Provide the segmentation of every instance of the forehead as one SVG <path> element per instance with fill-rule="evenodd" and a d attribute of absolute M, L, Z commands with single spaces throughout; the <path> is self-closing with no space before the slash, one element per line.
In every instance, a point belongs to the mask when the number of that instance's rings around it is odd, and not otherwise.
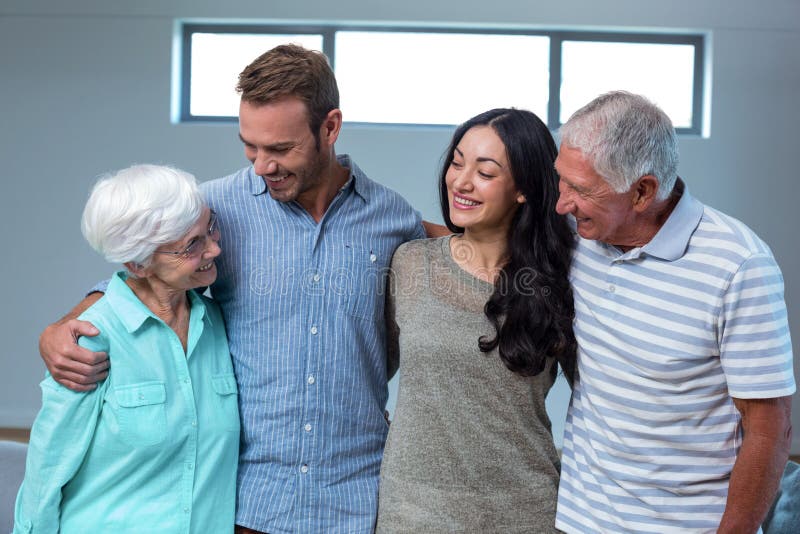
<path fill-rule="evenodd" d="M 249 141 L 248 136 L 269 137 L 296 137 L 310 132 L 307 108 L 303 101 L 295 97 L 288 97 L 266 104 L 258 104 L 243 100 L 240 102 L 239 115 L 240 133 Z"/>
<path fill-rule="evenodd" d="M 506 154 L 506 149 L 504 144 L 494 129 L 488 126 L 475 126 L 467 131 L 459 142 L 457 147 L 465 156 L 477 158 L 484 157 L 490 157 L 498 161 L 501 159 L 505 160 Z"/>
<path fill-rule="evenodd" d="M 598 174 L 590 160 L 581 150 L 562 143 L 557 157 L 555 161 L 555 168 L 561 179 L 567 182 L 586 186 L 591 185 L 602 186 L 607 182 Z"/>

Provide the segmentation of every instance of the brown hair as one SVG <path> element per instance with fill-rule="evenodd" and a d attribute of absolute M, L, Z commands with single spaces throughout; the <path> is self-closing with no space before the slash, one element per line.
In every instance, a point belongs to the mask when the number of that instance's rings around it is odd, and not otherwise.
<path fill-rule="evenodd" d="M 319 131 L 323 121 L 330 111 L 339 107 L 339 91 L 334 74 L 325 55 L 320 52 L 309 50 L 295 44 L 279 45 L 261 55 L 246 67 L 239 75 L 236 91 L 241 94 L 242 100 L 257 105 L 265 105 L 276 101 L 284 97 L 296 97 L 305 102 L 309 118 L 309 126 L 316 140 L 319 150 Z"/>

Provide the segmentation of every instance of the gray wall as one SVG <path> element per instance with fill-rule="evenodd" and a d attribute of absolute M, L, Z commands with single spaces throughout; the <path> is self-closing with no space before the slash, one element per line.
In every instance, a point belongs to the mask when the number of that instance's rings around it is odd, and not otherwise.
<path fill-rule="evenodd" d="M 786 277 L 786 294 L 793 333 L 800 337 L 800 254 L 797 249 L 796 181 L 800 115 L 800 3 L 796 0 L 721 0 L 656 2 L 644 0 L 562 0 L 558 2 L 499 0 L 468 5 L 461 1 L 300 0 L 295 2 L 257 0 L 108 2 L 101 0 L 4 0 L 0 8 L 0 160 L 3 254 L 0 280 L 5 309 L 0 326 L 4 347 L 0 353 L 0 426 L 29 426 L 41 402 L 37 385 L 44 371 L 37 354 L 37 337 L 42 328 L 73 305 L 82 291 L 113 270 L 92 252 L 79 233 L 79 217 L 89 188 L 98 174 L 137 162 L 167 162 L 189 170 L 203 180 L 227 174 L 245 164 L 235 125 L 172 125 L 169 120 L 170 74 L 173 21 L 176 17 L 279 20 L 364 21 L 517 24 L 567 27 L 672 28 L 710 31 L 713 82 L 710 138 L 681 138 L 681 172 L 698 198 L 749 223 L 772 247 Z M 346 125 L 338 144 L 339 152 L 350 152 L 369 175 L 399 191 L 431 220 L 438 220 L 434 184 L 436 168 L 451 132 L 432 128 L 386 128 Z M 560 436 L 568 393 L 561 384 L 550 399 L 555 433 Z M 795 397 L 794 423 L 800 429 L 800 404 Z M 800 438 L 795 438 L 793 452 L 800 453 Z"/>

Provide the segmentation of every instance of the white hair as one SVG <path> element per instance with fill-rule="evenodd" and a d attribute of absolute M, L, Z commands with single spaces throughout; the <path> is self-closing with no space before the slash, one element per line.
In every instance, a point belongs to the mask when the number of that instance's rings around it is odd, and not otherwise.
<path fill-rule="evenodd" d="M 663 111 L 644 97 L 622 91 L 613 91 L 600 96 L 574 113 L 560 129 L 561 142 L 571 147 L 579 149 L 592 163 L 596 172 L 602 176 L 613 190 L 619 193 L 627 191 L 641 176 L 652 175 L 660 182 L 656 198 L 661 201 L 669 196 L 677 178 L 678 154 L 677 138 L 671 121 Z"/>
<path fill-rule="evenodd" d="M 89 244 L 108 261 L 118 263 L 134 262 L 146 266 L 156 248 L 164 244 L 180 239 L 198 220 L 202 212 L 204 203 L 195 179 L 191 174 L 171 167 L 145 164 L 133 166 L 100 178 L 93 188 L 84 210 L 82 220 L 82 231 Z"/>

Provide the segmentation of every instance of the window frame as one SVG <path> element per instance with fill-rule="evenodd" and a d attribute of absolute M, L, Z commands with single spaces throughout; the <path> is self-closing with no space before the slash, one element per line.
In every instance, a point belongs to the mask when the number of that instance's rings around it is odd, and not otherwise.
<path fill-rule="evenodd" d="M 213 122 L 220 123 L 237 122 L 238 116 L 210 116 L 190 114 L 192 37 L 194 33 L 253 34 L 299 34 L 322 35 L 323 49 L 335 73 L 335 57 L 336 33 L 340 31 L 416 33 L 546 36 L 550 38 L 548 111 L 547 127 L 556 132 L 560 126 L 560 97 L 562 62 L 562 44 L 568 41 L 692 45 L 694 49 L 694 64 L 692 98 L 692 123 L 690 127 L 675 128 L 678 134 L 701 135 L 703 128 L 706 61 L 706 34 L 699 32 L 642 32 L 527 29 L 523 28 L 483 28 L 468 26 L 341 24 L 279 23 L 251 24 L 179 22 L 177 26 L 180 33 L 180 48 L 177 52 L 180 72 L 177 86 L 179 90 L 177 121 L 183 123 Z M 344 121 L 350 124 L 377 126 L 450 128 L 446 125 Z"/>

